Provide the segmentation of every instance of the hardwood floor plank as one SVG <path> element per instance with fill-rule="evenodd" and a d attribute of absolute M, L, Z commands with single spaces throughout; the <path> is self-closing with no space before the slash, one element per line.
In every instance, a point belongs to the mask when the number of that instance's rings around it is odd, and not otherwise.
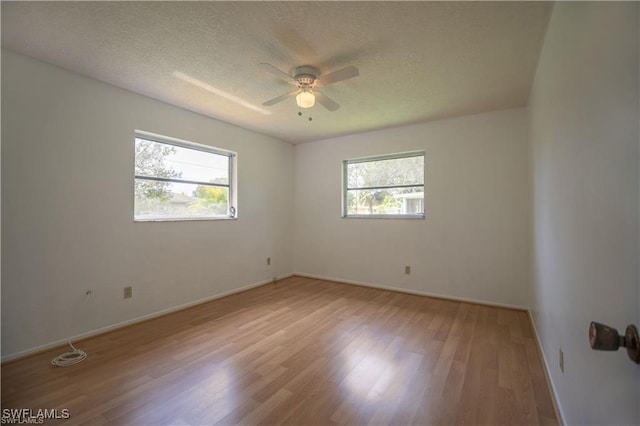
<path fill-rule="evenodd" d="M 2 408 L 69 409 L 72 418 L 51 424 L 80 425 L 195 425 L 276 424 L 301 425 L 368 424 L 372 425 L 531 424 L 555 425 L 559 423 L 528 315 L 520 311 L 399 293 L 296 276 L 77 342 L 76 346 L 90 354 L 86 361 L 68 368 L 55 368 L 48 361 L 62 351 L 56 349 L 2 366 Z"/>

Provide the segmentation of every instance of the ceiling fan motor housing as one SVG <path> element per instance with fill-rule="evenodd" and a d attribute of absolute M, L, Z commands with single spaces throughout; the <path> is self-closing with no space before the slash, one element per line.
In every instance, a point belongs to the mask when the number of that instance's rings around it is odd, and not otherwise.
<path fill-rule="evenodd" d="M 302 89 L 310 89 L 319 74 L 318 70 L 316 68 L 308 66 L 300 66 L 295 68 L 293 75 L 294 79 L 298 82 L 299 87 Z"/>

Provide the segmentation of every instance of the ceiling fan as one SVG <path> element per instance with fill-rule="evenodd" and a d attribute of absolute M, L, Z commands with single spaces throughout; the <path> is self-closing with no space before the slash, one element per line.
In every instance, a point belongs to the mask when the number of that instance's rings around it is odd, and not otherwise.
<path fill-rule="evenodd" d="M 297 87 L 296 89 L 292 91 L 267 101 L 262 104 L 264 106 L 270 106 L 281 102 L 290 97 L 296 96 L 297 105 L 302 108 L 310 108 L 314 105 L 316 100 L 323 106 L 330 111 L 335 111 L 341 106 L 321 92 L 317 91 L 316 88 L 322 87 L 358 76 L 359 72 L 356 67 L 350 66 L 325 75 L 320 75 L 316 68 L 309 66 L 297 66 L 291 76 L 272 65 L 267 63 L 260 63 L 259 66 L 274 75 L 281 78 L 288 83 Z"/>

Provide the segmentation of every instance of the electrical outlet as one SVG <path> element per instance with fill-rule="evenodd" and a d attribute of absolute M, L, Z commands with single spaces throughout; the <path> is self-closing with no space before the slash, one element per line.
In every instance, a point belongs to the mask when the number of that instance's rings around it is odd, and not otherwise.
<path fill-rule="evenodd" d="M 132 298 L 132 287 L 130 286 L 126 287 L 124 287 L 124 297 L 125 299 Z"/>
<path fill-rule="evenodd" d="M 561 348 L 559 350 L 559 365 L 561 372 L 565 373 L 564 372 L 564 354 Z"/>
<path fill-rule="evenodd" d="M 405 273 L 406 275 L 410 275 L 411 273 L 411 266 L 407 265 L 406 267 L 405 265 Z"/>
<path fill-rule="evenodd" d="M 272 258 L 268 257 L 266 263 L 268 266 L 271 265 L 271 259 Z"/>

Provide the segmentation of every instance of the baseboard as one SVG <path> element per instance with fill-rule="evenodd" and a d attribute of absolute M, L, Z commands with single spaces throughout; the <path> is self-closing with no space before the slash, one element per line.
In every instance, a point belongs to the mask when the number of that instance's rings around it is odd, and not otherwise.
<path fill-rule="evenodd" d="M 386 290 L 409 294 L 424 296 L 435 298 L 483 305 L 511 309 L 525 311 L 530 311 L 527 307 L 518 305 L 508 304 L 477 299 L 460 297 L 437 293 L 387 286 L 357 281 L 305 273 L 301 272 L 294 272 L 292 275 L 341 283 L 361 286 Z"/>
<path fill-rule="evenodd" d="M 165 315 L 211 301 L 267 284 L 272 283 L 272 278 L 247 285 L 239 288 L 175 306 L 159 311 L 97 329 L 86 332 L 63 339 L 4 356 L 1 359 L 1 363 L 19 360 L 60 346 L 67 345 L 70 340 L 75 342 L 109 332 L 141 322 Z M 284 279 L 294 275 L 292 272 L 275 278 L 278 280 Z"/>
<path fill-rule="evenodd" d="M 551 394 L 555 410 L 560 421 L 562 425 L 566 425 L 567 423 L 561 406 L 558 398 L 558 394 L 550 374 L 550 370 L 548 361 L 545 355 L 543 348 L 535 323 L 532 313 L 530 309 L 527 310 L 529 318 L 534 334 L 539 353 L 543 361 L 545 373 L 547 384 Z"/>

